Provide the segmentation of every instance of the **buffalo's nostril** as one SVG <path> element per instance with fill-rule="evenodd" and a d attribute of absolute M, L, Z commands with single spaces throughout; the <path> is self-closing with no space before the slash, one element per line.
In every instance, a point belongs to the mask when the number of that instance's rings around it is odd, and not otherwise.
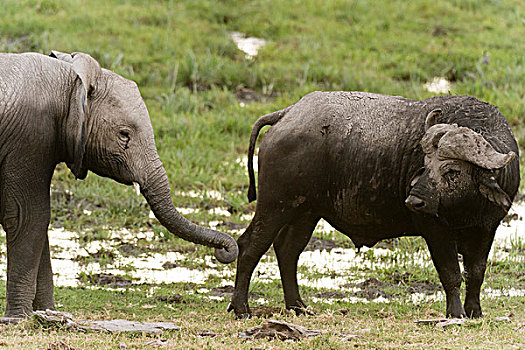
<path fill-rule="evenodd" d="M 423 200 L 413 195 L 409 195 L 405 202 L 405 203 L 409 209 L 414 210 L 420 210 L 424 208 L 426 204 L 425 203 Z"/>

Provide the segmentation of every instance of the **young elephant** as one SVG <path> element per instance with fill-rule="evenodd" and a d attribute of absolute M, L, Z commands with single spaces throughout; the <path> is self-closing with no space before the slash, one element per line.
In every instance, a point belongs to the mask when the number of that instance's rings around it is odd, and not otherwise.
<path fill-rule="evenodd" d="M 136 84 L 108 70 L 102 69 L 91 56 L 81 53 L 67 54 L 52 52 L 51 57 L 33 53 L 17 54 L 0 54 L 0 220 L 7 234 L 7 299 L 6 316 L 17 317 L 31 314 L 33 310 L 54 309 L 52 272 L 47 231 L 50 219 L 50 183 L 56 164 L 65 162 L 77 178 L 84 179 L 89 170 L 127 185 L 134 184 L 139 187 L 158 220 L 171 232 L 184 239 L 216 248 L 215 254 L 218 260 L 226 264 L 235 260 L 238 250 L 235 242 L 230 236 L 192 224 L 177 212 L 171 199 L 169 183 L 155 146 L 153 131 L 147 110 Z"/>
<path fill-rule="evenodd" d="M 301 313 L 306 307 L 299 294 L 296 274 L 299 255 L 306 246 L 319 219 L 323 218 L 338 230 L 351 238 L 356 247 L 375 245 L 379 240 L 401 236 L 420 235 L 425 239 L 446 294 L 446 315 L 454 317 L 478 317 L 482 315 L 479 296 L 488 256 L 497 227 L 510 207 L 519 185 L 518 147 L 505 118 L 492 106 L 470 97 L 458 96 L 437 97 L 422 101 L 360 92 L 313 92 L 291 107 L 259 118 L 252 130 L 248 159 L 250 178 L 249 200 L 255 200 L 255 187 L 252 160 L 257 135 L 264 125 L 273 125 L 265 135 L 260 147 L 258 180 L 259 190 L 255 216 L 243 235 L 238 239 L 239 251 L 235 288 L 230 307 L 239 318 L 249 317 L 248 290 L 252 273 L 260 258 L 273 243 L 280 269 L 286 307 Z M 466 281 L 466 295 L 464 307 L 460 300 L 461 277 L 457 253 L 462 254 Z"/>

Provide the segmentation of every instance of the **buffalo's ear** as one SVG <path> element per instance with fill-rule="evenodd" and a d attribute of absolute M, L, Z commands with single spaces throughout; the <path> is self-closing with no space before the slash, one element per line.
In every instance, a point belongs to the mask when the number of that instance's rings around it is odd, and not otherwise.
<path fill-rule="evenodd" d="M 87 54 L 80 53 L 66 54 L 55 51 L 52 51 L 50 56 L 71 64 L 71 68 L 76 75 L 72 84 L 74 88 L 71 95 L 69 103 L 69 112 L 65 126 L 65 135 L 67 151 L 69 161 L 66 163 L 77 179 L 84 179 L 87 175 L 87 168 L 84 163 L 84 159 L 86 146 L 86 123 L 89 116 L 89 110 L 88 97 L 92 91 L 96 89 L 98 79 L 101 74 L 101 68 L 97 61 Z"/>
<path fill-rule="evenodd" d="M 438 108 L 439 109 L 435 109 L 428 113 L 425 120 L 425 131 L 426 131 L 431 127 L 437 124 L 438 124 L 437 119 L 437 117 L 441 115 L 442 114 L 442 110 Z"/>
<path fill-rule="evenodd" d="M 499 206 L 507 212 L 510 208 L 512 204 L 512 201 L 506 192 L 502 190 L 494 177 L 490 176 L 491 177 L 486 177 L 480 182 L 479 187 L 480 193 L 490 201 Z"/>

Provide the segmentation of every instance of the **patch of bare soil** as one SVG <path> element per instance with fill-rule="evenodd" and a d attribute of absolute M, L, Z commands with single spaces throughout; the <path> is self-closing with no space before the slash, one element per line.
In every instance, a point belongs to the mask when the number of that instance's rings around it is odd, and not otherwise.
<path fill-rule="evenodd" d="M 197 270 L 200 268 L 193 266 L 188 266 L 183 262 L 178 263 L 176 262 L 167 261 L 161 266 L 166 270 L 171 269 L 179 267 L 182 267 L 189 270 Z"/>
<path fill-rule="evenodd" d="M 148 255 L 152 253 L 173 252 L 186 253 L 190 253 L 194 252 L 200 248 L 195 245 L 191 245 L 180 247 L 174 247 L 167 243 L 156 243 L 155 247 L 151 247 L 151 242 L 143 242 L 143 244 L 136 244 L 127 242 L 123 242 L 119 244 L 118 243 L 117 248 L 120 254 L 125 257 L 136 257 L 142 255 Z"/>
<path fill-rule="evenodd" d="M 180 266 L 178 265 L 181 265 L 174 262 L 166 262 L 161 266 L 165 269 L 172 269 L 178 267 Z"/>
<path fill-rule="evenodd" d="M 184 299 L 182 295 L 177 293 L 170 296 L 157 296 L 156 299 L 161 302 L 164 302 L 170 304 L 178 304 L 185 303 Z"/>
<path fill-rule="evenodd" d="M 55 341 L 49 344 L 46 350 L 76 350 L 77 348 L 72 347 L 67 341 L 61 340 L 57 340 L 59 341 Z"/>
<path fill-rule="evenodd" d="M 314 294 L 315 297 L 326 299 L 341 299 L 349 297 L 355 297 L 364 298 L 368 300 L 372 300 L 379 297 L 388 298 L 392 298 L 396 296 L 395 294 L 388 293 L 384 291 L 385 288 L 393 286 L 392 284 L 380 281 L 375 278 L 371 278 L 363 282 L 356 284 L 352 283 L 344 285 L 344 287 L 349 288 L 356 287 L 360 289 L 359 291 L 350 293 L 331 291 L 327 292 L 323 292 Z"/>
<path fill-rule="evenodd" d="M 217 333 L 214 332 L 210 330 L 199 330 L 198 332 L 197 330 L 197 335 L 201 336 L 202 337 L 212 337 L 212 338 L 217 336 Z"/>
<path fill-rule="evenodd" d="M 128 256 L 136 257 L 143 253 L 144 249 L 134 244 L 128 243 L 121 243 L 118 247 L 119 252 L 124 256 L 130 257 Z"/>
<path fill-rule="evenodd" d="M 392 250 L 394 249 L 394 242 L 399 238 L 390 238 L 392 239 L 387 239 L 379 241 L 374 247 L 375 248 L 380 248 Z"/>
<path fill-rule="evenodd" d="M 325 292 L 315 293 L 314 296 L 318 298 L 327 299 L 342 299 L 348 297 L 349 295 L 348 293 L 338 292 L 332 291 L 328 291 L 330 292 Z"/>
<path fill-rule="evenodd" d="M 335 248 L 340 248 L 338 247 L 347 248 L 352 246 L 350 241 L 347 243 L 340 242 L 332 240 L 325 239 L 314 237 L 312 237 L 309 242 L 304 251 L 308 251 L 323 250 L 329 251 Z"/>
<path fill-rule="evenodd" d="M 414 277 L 410 272 L 406 272 L 402 274 L 398 273 L 393 273 L 393 280 L 395 285 L 403 285 L 407 286 L 406 292 L 412 294 L 417 293 L 432 294 L 438 291 L 442 290 L 442 286 L 438 284 L 435 284 L 431 282 L 423 281 L 413 281 Z"/>
<path fill-rule="evenodd" d="M 245 229 L 247 225 L 246 224 L 238 223 L 227 221 L 223 221 L 217 225 L 219 226 L 217 227 L 223 227 L 227 229 L 228 230 L 238 230 Z"/>
<path fill-rule="evenodd" d="M 369 300 L 375 299 L 379 297 L 388 298 L 392 298 L 396 295 L 387 293 L 382 289 L 393 286 L 392 284 L 380 281 L 375 278 L 371 278 L 359 283 L 354 285 L 362 290 L 358 292 L 352 293 L 352 296 L 355 296 L 365 298 Z"/>
<path fill-rule="evenodd" d="M 280 307 L 261 305 L 257 305 L 259 306 L 254 306 L 250 308 L 252 312 L 252 316 L 254 317 L 265 318 L 271 317 L 275 315 L 281 315 L 288 312 L 285 308 Z"/>
<path fill-rule="evenodd" d="M 233 295 L 234 290 L 234 286 L 223 286 L 219 287 L 214 287 L 209 289 L 210 293 L 210 296 L 229 298 L 231 298 Z M 263 296 L 262 295 L 262 294 L 255 292 L 250 292 L 248 296 L 249 299 L 257 299 Z"/>
<path fill-rule="evenodd" d="M 231 298 L 233 294 L 234 290 L 234 287 L 232 286 L 222 286 L 220 287 L 215 287 L 210 289 L 210 295 L 218 297 L 226 297 Z"/>
<path fill-rule="evenodd" d="M 116 256 L 117 255 L 113 252 L 108 250 L 102 249 L 101 249 L 96 252 L 92 253 L 91 254 L 90 252 L 88 257 L 83 256 L 79 256 L 72 258 L 74 259 L 71 260 L 79 262 L 82 266 L 83 265 L 94 262 L 99 262 L 99 263 L 103 262 L 106 264 L 110 264 L 114 263 Z"/>
<path fill-rule="evenodd" d="M 342 299 L 349 296 L 363 298 L 370 300 L 376 299 L 380 297 L 390 299 L 400 295 L 397 293 L 392 293 L 385 291 L 397 287 L 401 287 L 406 286 L 406 293 L 412 294 L 417 293 L 432 294 L 442 289 L 442 286 L 429 282 L 404 282 L 412 276 L 408 272 L 402 275 L 400 274 L 394 275 L 394 283 L 380 281 L 375 278 L 370 278 L 360 283 L 352 283 L 346 284 L 342 287 L 351 288 L 359 288 L 359 291 L 350 293 L 338 292 L 325 292 L 313 294 L 317 297 L 328 299 Z"/>
<path fill-rule="evenodd" d="M 239 333 L 239 337 L 245 339 L 278 339 L 282 341 L 300 341 L 301 339 L 321 335 L 323 332 L 319 330 L 311 329 L 283 321 L 267 319 L 261 326 L 257 326 L 241 332 Z"/>
<path fill-rule="evenodd" d="M 192 78 L 187 81 L 185 85 L 191 91 L 206 91 L 210 89 L 210 85 L 194 79 Z"/>
<path fill-rule="evenodd" d="M 240 101 L 246 103 L 256 102 L 262 100 L 263 96 L 253 90 L 246 88 L 239 88 L 235 93 L 236 98 Z"/>
<path fill-rule="evenodd" d="M 442 290 L 442 286 L 434 284 L 427 282 L 414 282 L 406 289 L 407 293 L 411 294 L 418 293 L 429 294 L 433 294 L 438 291 Z"/>
<path fill-rule="evenodd" d="M 106 274 L 100 273 L 102 274 L 87 275 L 87 281 L 94 285 L 110 287 L 115 288 L 122 288 L 129 287 L 132 283 L 131 279 L 125 278 L 121 276 L 118 276 L 110 274 Z"/>

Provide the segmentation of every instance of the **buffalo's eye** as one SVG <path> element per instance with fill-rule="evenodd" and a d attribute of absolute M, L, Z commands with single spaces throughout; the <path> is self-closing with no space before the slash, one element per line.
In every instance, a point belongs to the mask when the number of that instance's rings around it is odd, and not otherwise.
<path fill-rule="evenodd" d="M 452 169 L 448 169 L 443 175 L 443 176 L 448 183 L 456 183 L 461 173 L 459 170 Z"/>

